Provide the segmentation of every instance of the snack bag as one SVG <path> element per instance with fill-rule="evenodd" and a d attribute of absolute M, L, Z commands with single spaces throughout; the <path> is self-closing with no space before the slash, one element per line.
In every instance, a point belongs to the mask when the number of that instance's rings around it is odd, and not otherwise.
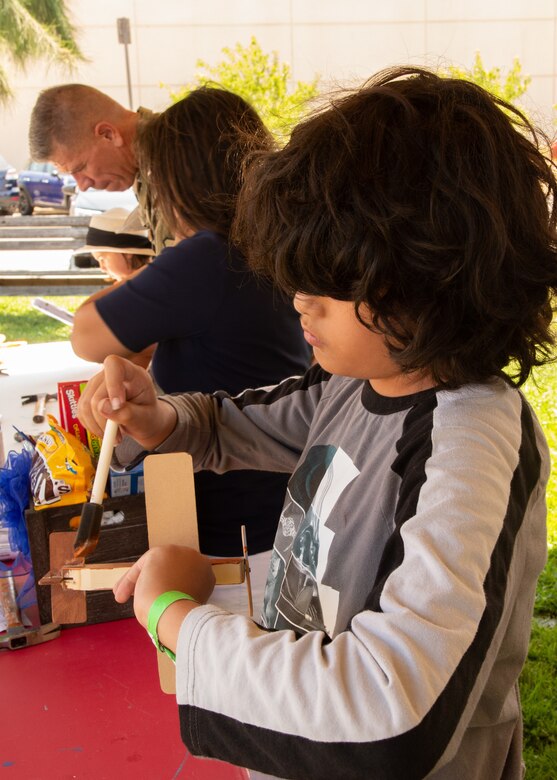
<path fill-rule="evenodd" d="M 86 429 L 79 420 L 77 414 L 77 406 L 80 396 L 88 383 L 85 381 L 68 381 L 64 382 L 58 382 L 58 397 L 61 428 L 76 436 L 78 440 L 87 445 L 93 456 L 97 460 L 100 454 L 101 439 Z"/>
<path fill-rule="evenodd" d="M 51 429 L 37 436 L 30 474 L 30 484 L 35 510 L 47 509 L 52 503 L 61 506 L 86 502 L 90 494 L 95 471 L 90 451 L 73 435 L 63 430 L 53 415 L 48 415 L 47 419 Z"/>

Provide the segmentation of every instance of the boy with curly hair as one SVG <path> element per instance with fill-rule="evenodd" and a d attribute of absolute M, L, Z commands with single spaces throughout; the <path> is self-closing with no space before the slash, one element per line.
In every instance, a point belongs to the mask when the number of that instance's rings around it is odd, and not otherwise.
<path fill-rule="evenodd" d="M 275 777 L 300 779 L 521 778 L 522 723 L 517 683 L 527 652 L 536 582 L 546 558 L 545 491 L 549 473 L 548 447 L 534 414 L 518 388 L 535 367 L 551 360 L 553 302 L 557 284 L 556 182 L 537 135 L 521 114 L 475 85 L 412 67 L 384 72 L 298 126 L 284 149 L 261 153 L 251 163 L 237 213 L 236 234 L 253 266 L 291 292 L 317 363 L 303 376 L 237 396 L 190 394 L 157 398 L 147 374 L 120 358 L 107 358 L 104 372 L 91 382 L 80 410 L 86 427 L 100 434 L 108 417 L 149 450 L 192 452 L 195 468 L 221 471 L 254 467 L 292 473 L 276 538 L 260 624 L 210 605 L 213 577 L 206 558 L 189 549 L 172 547 L 149 550 L 114 589 L 118 602 L 133 596 L 136 615 L 176 657 L 177 697 L 183 740 L 193 754 L 215 757 Z"/>

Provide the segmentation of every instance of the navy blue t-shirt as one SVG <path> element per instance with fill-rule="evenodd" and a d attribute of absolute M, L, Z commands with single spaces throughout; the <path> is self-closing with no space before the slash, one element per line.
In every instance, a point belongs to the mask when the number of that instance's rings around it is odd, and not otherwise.
<path fill-rule="evenodd" d="M 200 231 L 192 237 L 166 249 L 139 275 L 95 302 L 99 315 L 117 338 L 131 351 L 139 352 L 155 342 L 157 346 L 152 363 L 152 375 L 165 393 L 192 391 L 211 392 L 222 390 L 235 394 L 247 388 L 273 384 L 288 376 L 303 373 L 309 364 L 309 351 L 301 330 L 298 316 L 290 301 L 268 283 L 250 272 L 243 256 L 221 237 L 211 231 Z M 222 556 L 241 554 L 239 525 L 246 524 L 249 549 L 253 553 L 271 548 L 286 488 L 287 476 L 268 472 L 242 471 L 219 475 L 206 472 L 196 474 L 196 495 L 201 551 Z"/>

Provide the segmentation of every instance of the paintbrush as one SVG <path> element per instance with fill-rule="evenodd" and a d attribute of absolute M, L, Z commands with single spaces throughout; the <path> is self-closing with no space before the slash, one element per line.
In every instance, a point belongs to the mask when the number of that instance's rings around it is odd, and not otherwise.
<path fill-rule="evenodd" d="M 105 429 L 91 494 L 90 501 L 83 505 L 79 524 L 74 545 L 74 559 L 85 559 L 94 552 L 98 541 L 103 512 L 103 501 L 109 469 L 118 429 L 118 423 L 108 419 Z"/>

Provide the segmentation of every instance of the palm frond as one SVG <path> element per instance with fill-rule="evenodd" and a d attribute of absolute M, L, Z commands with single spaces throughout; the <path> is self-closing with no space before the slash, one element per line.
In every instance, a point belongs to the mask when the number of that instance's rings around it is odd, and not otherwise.
<path fill-rule="evenodd" d="M 66 49 L 73 52 L 78 59 L 83 57 L 76 41 L 76 29 L 70 21 L 64 0 L 22 0 L 23 4 L 35 19 L 42 25 L 50 29 L 60 40 Z"/>
<path fill-rule="evenodd" d="M 24 67 L 28 61 L 44 58 L 65 66 L 71 66 L 78 59 L 84 58 L 72 35 L 73 29 L 66 15 L 65 4 L 54 0 L 3 0 L 0 4 L 0 35 L 11 57 L 18 67 Z"/>
<path fill-rule="evenodd" d="M 13 92 L 10 87 L 7 75 L 5 70 L 0 64 L 0 104 L 8 102 L 13 96 Z"/>

